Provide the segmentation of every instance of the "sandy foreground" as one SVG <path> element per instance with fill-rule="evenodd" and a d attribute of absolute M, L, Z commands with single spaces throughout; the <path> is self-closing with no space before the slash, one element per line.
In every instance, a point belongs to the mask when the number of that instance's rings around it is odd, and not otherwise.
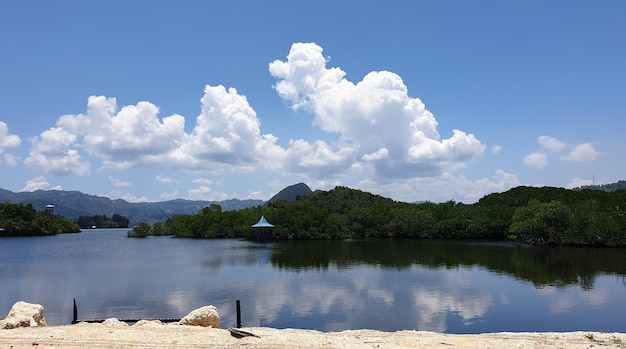
<path fill-rule="evenodd" d="M 227 329 L 217 329 L 191 326 L 165 325 L 151 323 L 124 327 L 99 324 L 80 323 L 75 325 L 21 328 L 0 330 L 0 348 L 163 348 L 508 348 L 626 348 L 626 333 L 577 332 L 559 333 L 495 333 L 471 335 L 458 335 L 413 331 L 385 332 L 370 330 L 351 330 L 339 332 L 323 332 L 308 330 L 253 327 L 243 329 L 260 337 L 234 338 Z"/>

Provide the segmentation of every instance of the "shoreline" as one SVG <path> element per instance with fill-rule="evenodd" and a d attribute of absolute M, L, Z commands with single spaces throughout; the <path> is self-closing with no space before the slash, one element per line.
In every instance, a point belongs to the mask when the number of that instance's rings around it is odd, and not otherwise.
<path fill-rule="evenodd" d="M 568 332 L 508 332 L 473 334 L 448 334 L 422 331 L 406 330 L 395 332 L 386 332 L 374 330 L 347 330 L 339 332 L 322 332 L 313 330 L 291 329 L 277 329 L 265 327 L 248 327 L 242 329 L 259 337 L 234 338 L 227 329 L 222 329 L 159 323 L 151 321 L 142 321 L 132 326 L 116 324 L 80 323 L 74 325 L 27 327 L 0 330 L 0 343 L 3 348 L 52 348 L 63 349 L 86 348 L 194 348 L 202 347 L 219 348 L 342 348 L 488 348 L 588 348 L 593 347 L 626 348 L 626 333 L 607 333 L 590 331 Z"/>

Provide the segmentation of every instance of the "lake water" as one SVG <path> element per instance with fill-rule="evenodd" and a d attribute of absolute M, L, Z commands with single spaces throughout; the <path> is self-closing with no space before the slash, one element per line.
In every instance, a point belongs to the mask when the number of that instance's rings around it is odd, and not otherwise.
<path fill-rule="evenodd" d="M 69 324 L 72 319 L 73 299 L 77 299 L 79 319 L 130 318 L 178 318 L 199 307 L 211 304 L 218 308 L 223 328 L 236 326 L 235 300 L 241 299 L 243 325 L 282 328 L 302 328 L 329 331 L 366 328 L 387 331 L 411 329 L 453 333 L 472 333 L 506 331 L 585 331 L 626 332 L 626 249 L 556 248 L 536 247 L 506 242 L 399 240 L 310 241 L 261 243 L 241 240 L 197 240 L 166 237 L 126 238 L 126 230 L 89 230 L 79 234 L 0 239 L 0 316 L 5 316 L 17 300 L 43 304 L 48 325 Z"/>

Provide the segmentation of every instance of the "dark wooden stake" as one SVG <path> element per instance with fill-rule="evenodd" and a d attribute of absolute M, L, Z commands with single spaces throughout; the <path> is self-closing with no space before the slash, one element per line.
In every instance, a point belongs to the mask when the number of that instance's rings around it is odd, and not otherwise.
<path fill-rule="evenodd" d="M 241 312 L 241 306 L 240 301 L 238 298 L 236 301 L 236 305 L 237 323 L 237 328 L 241 328 L 242 327 Z"/>
<path fill-rule="evenodd" d="M 76 303 L 76 299 L 74 297 L 73 302 L 73 319 L 72 324 L 76 324 L 78 321 L 78 312 Z"/>

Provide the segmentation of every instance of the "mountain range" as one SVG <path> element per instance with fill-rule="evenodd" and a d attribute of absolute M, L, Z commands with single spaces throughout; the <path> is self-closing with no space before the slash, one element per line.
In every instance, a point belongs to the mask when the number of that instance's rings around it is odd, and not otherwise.
<path fill-rule="evenodd" d="M 40 190 L 29 192 L 13 192 L 0 188 L 0 202 L 31 204 L 38 210 L 43 211 L 47 205 L 54 205 L 54 213 L 70 219 L 75 219 L 81 216 L 105 215 L 111 218 L 115 213 L 129 218 L 131 226 L 143 222 L 152 224 L 159 221 L 164 222 L 170 217 L 176 215 L 188 215 L 195 214 L 204 208 L 213 204 L 221 205 L 223 211 L 244 209 L 250 207 L 261 205 L 274 201 L 281 200 L 293 201 L 299 196 L 310 194 L 312 190 L 304 183 L 299 183 L 287 187 L 280 191 L 267 201 L 246 199 L 248 200 L 231 199 L 222 201 L 210 201 L 178 199 L 160 202 L 133 203 L 120 199 L 113 200 L 105 197 L 86 194 L 76 191 Z M 626 188 L 626 181 L 617 181 L 619 182 L 604 185 L 579 187 L 572 190 L 581 190 L 586 189 L 612 191 Z"/>
<path fill-rule="evenodd" d="M 232 199 L 220 201 L 185 200 L 181 199 L 159 202 L 132 203 L 121 199 L 112 200 L 106 197 L 91 195 L 76 191 L 40 190 L 29 192 L 14 192 L 0 188 L 0 202 L 31 204 L 38 210 L 42 211 L 49 205 L 54 205 L 54 213 L 69 219 L 76 219 L 80 216 L 106 215 L 111 218 L 115 213 L 129 218 L 131 226 L 143 222 L 152 224 L 159 221 L 164 222 L 170 217 L 176 215 L 186 215 L 195 214 L 204 208 L 213 204 L 221 205 L 223 211 L 244 209 L 246 208 L 266 204 L 264 200 L 246 200 Z M 268 202 L 279 200 L 294 201 L 297 197 L 313 192 L 305 183 L 299 183 L 285 188 L 272 197 Z"/>
<path fill-rule="evenodd" d="M 31 192 L 12 192 L 0 188 L 0 202 L 31 204 L 39 211 L 43 211 L 47 205 L 54 205 L 54 213 L 69 219 L 75 219 L 81 216 L 105 215 L 109 217 L 118 214 L 129 218 L 131 226 L 141 222 L 152 223 L 159 221 L 164 221 L 174 215 L 194 214 L 212 204 L 219 204 L 224 211 L 241 209 L 264 204 L 263 200 L 244 200 L 232 199 L 221 201 L 208 201 L 179 199 L 161 202 L 132 203 L 121 199 L 112 200 L 106 197 L 85 194 L 77 191 L 39 190 Z"/>

